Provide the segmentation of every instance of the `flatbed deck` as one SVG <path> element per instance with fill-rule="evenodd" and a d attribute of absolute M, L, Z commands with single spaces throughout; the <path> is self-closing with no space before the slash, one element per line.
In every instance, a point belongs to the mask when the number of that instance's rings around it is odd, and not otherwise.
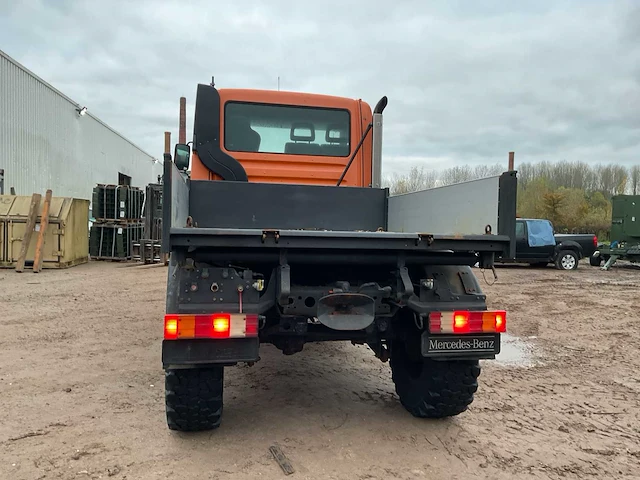
<path fill-rule="evenodd" d="M 300 249 L 312 248 L 366 250 L 373 249 L 423 251 L 438 252 L 457 251 L 480 252 L 500 252 L 509 247 L 510 237 L 502 235 L 478 235 L 450 236 L 419 233 L 349 231 L 256 229 L 240 229 L 173 227 L 170 231 L 170 242 L 173 247 L 226 247 L 249 248 L 254 247 Z"/>

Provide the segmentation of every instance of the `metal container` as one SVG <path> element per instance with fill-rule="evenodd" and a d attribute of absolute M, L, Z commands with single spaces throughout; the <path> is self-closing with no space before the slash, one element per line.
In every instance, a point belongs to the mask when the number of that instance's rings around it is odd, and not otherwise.
<path fill-rule="evenodd" d="M 115 221 L 120 222 L 135 221 L 140 221 L 142 214 L 142 209 L 144 198 L 144 192 L 138 188 L 125 185 L 108 185 L 100 184 L 93 188 L 92 203 L 92 214 L 97 222 L 108 222 Z"/>
<path fill-rule="evenodd" d="M 134 242 L 138 242 L 142 236 L 144 226 L 142 223 L 132 224 L 122 224 L 110 223 L 98 224 L 96 223 L 91 226 L 90 245 L 90 254 L 93 259 L 100 260 L 131 260 L 133 257 L 133 246 Z"/>
<path fill-rule="evenodd" d="M 640 195 L 617 195 L 612 198 L 612 214 L 611 241 L 635 243 L 640 243 Z"/>
<path fill-rule="evenodd" d="M 45 232 L 43 250 L 43 268 L 64 268 L 88 262 L 89 201 L 70 197 L 52 197 L 49 213 L 49 222 Z M 18 259 L 27 222 L 31 200 L 31 196 L 0 195 L 0 267 L 14 267 Z M 42 209 L 44 205 L 44 195 L 39 206 L 38 214 L 35 231 L 32 237 L 26 257 L 25 265 L 29 266 L 33 264 L 37 239 L 39 234 Z"/>

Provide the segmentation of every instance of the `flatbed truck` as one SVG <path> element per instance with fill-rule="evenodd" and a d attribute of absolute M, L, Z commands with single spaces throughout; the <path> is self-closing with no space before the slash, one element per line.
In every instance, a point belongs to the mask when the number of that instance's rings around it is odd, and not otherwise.
<path fill-rule="evenodd" d="M 414 417 L 441 418 L 466 412 L 478 387 L 481 359 L 493 359 L 500 351 L 500 335 L 506 331 L 507 319 L 504 308 L 487 309 L 487 300 L 474 273 L 473 266 L 491 270 L 495 257 L 514 255 L 516 174 L 508 171 L 478 191 L 467 192 L 476 205 L 487 204 L 487 225 L 482 225 L 483 215 L 473 212 L 473 232 L 459 223 L 446 228 L 442 220 L 469 217 L 462 199 L 444 202 L 437 190 L 429 199 L 405 197 L 394 197 L 381 185 L 383 112 L 388 102 L 384 96 L 373 109 L 362 100 L 315 94 L 265 90 L 219 89 L 212 83 L 197 85 L 192 143 L 175 145 L 174 155 L 165 154 L 163 193 L 163 251 L 169 254 L 162 362 L 165 373 L 165 403 L 168 428 L 180 431 L 211 430 L 222 424 L 224 371 L 235 364 L 259 362 L 263 344 L 271 344 L 288 356 L 302 351 L 307 342 L 342 341 L 368 345 L 377 358 L 389 364 L 399 401 Z M 430 218 L 439 230 L 429 227 Z"/>

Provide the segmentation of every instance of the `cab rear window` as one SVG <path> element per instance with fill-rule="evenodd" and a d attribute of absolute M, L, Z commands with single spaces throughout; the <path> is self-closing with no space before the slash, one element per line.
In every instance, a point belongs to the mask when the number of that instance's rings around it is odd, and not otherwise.
<path fill-rule="evenodd" d="M 232 152 L 252 152 L 299 155 L 309 155 L 339 157 L 348 157 L 351 151 L 350 138 L 350 114 L 348 110 L 322 108 L 235 102 L 228 102 L 225 106 L 224 133 L 224 145 L 226 150 Z"/>

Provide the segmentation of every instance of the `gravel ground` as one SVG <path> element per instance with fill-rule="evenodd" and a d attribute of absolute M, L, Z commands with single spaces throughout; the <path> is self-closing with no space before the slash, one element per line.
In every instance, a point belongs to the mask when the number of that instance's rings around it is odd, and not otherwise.
<path fill-rule="evenodd" d="M 39 274 L 0 270 L 0 409 L 6 415 L 0 425 L 0 478 L 16 480 L 96 478 L 133 479 L 285 479 L 267 448 L 279 444 L 296 470 L 291 479 L 387 479 L 640 478 L 640 269 L 617 267 L 606 273 L 582 263 L 576 272 L 510 266 L 498 269 L 498 283 L 483 286 L 492 307 L 506 307 L 511 337 L 499 361 L 484 362 L 479 391 L 470 410 L 457 417 L 440 421 L 421 421 L 410 416 L 397 401 L 388 365 L 380 363 L 367 348 L 342 343 L 307 345 L 301 354 L 287 357 L 271 347 L 264 347 L 263 358 L 256 366 L 229 368 L 225 374 L 225 413 L 222 426 L 214 432 L 187 435 L 169 431 L 165 425 L 163 373 L 160 358 L 166 267 L 93 262 L 64 271 L 45 271 Z"/>

